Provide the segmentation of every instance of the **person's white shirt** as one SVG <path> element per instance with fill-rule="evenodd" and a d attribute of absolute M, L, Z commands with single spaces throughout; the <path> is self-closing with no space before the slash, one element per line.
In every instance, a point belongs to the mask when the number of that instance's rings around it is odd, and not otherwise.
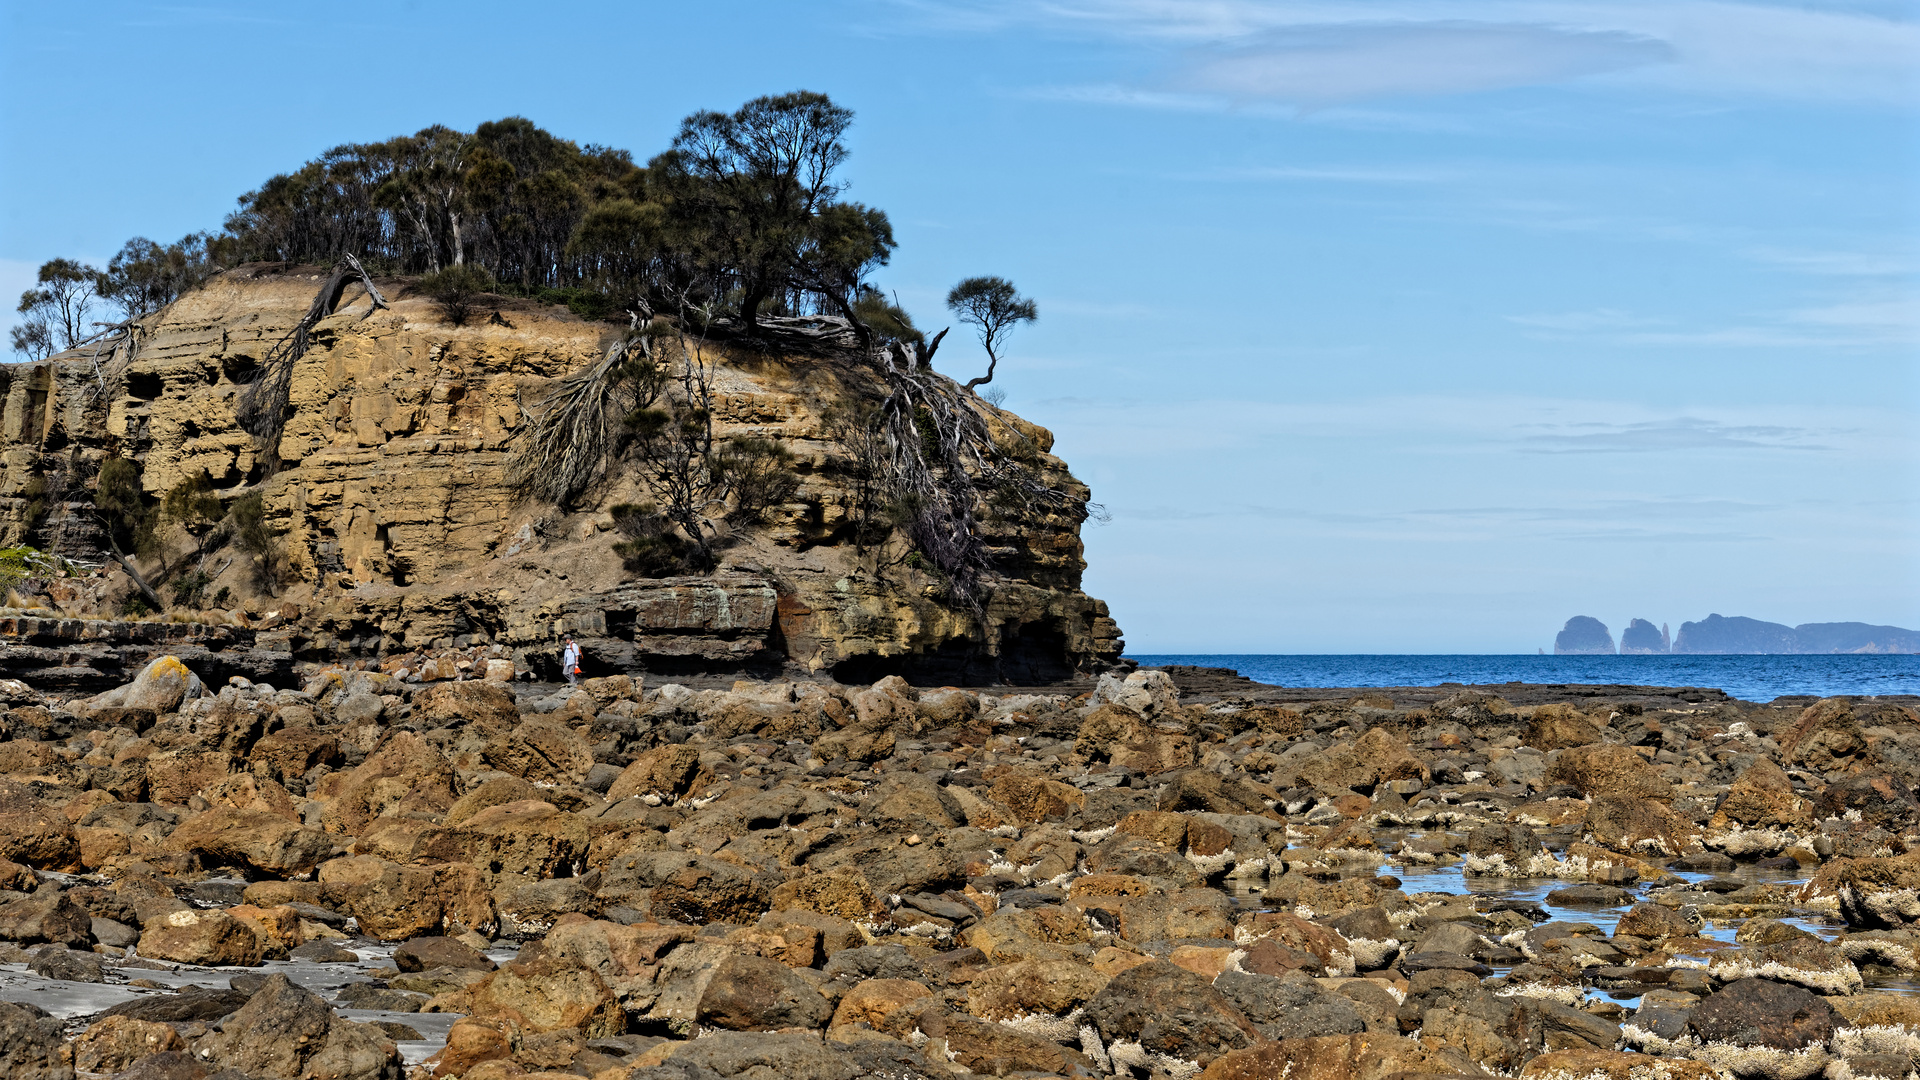
<path fill-rule="evenodd" d="M 569 673 L 578 666 L 580 655 L 580 648 L 576 643 L 570 642 L 564 647 L 562 659 L 563 671 Z"/>

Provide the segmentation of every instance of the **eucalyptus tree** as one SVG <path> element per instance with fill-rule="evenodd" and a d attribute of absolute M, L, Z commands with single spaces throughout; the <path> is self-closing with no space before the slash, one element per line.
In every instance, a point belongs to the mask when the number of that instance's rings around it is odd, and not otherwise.
<path fill-rule="evenodd" d="M 1037 320 L 1037 306 L 1031 299 L 1020 297 L 1011 281 L 995 276 L 967 278 L 954 287 L 947 296 L 947 305 L 961 321 L 975 327 L 978 338 L 989 357 L 989 367 L 986 375 L 969 380 L 965 385 L 966 391 L 973 392 L 977 386 L 991 382 L 1009 334 L 1019 324 Z"/>

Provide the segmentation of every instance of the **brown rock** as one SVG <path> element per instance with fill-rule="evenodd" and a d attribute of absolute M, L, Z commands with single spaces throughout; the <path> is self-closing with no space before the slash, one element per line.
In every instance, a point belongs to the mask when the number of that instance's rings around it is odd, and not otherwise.
<path fill-rule="evenodd" d="M 771 1031 L 792 1028 L 818 1029 L 825 1026 L 835 1010 L 815 988 L 786 965 L 763 957 L 736 954 L 718 965 L 700 997 L 696 1017 L 700 1024 L 730 1030 Z"/>
<path fill-rule="evenodd" d="M 422 690 L 413 697 L 413 717 L 428 728 L 449 727 L 470 727 L 485 739 L 505 734 L 519 724 L 520 716 L 511 687 L 488 681 L 466 681 L 462 682 L 438 682 Z"/>
<path fill-rule="evenodd" d="M 171 1025 L 139 1020 L 123 1016 L 106 1016 L 91 1025 L 75 1039 L 73 1046 L 74 1066 L 79 1070 L 98 1073 L 118 1073 L 149 1054 L 184 1049 L 186 1044 Z"/>
<path fill-rule="evenodd" d="M 863 1023 L 876 1029 L 881 1029 L 887 1018 L 903 1009 L 916 1009 L 934 1005 L 932 991 L 920 982 L 903 979 L 869 979 L 857 984 L 842 997 L 829 1024 L 829 1029 Z"/>
<path fill-rule="evenodd" d="M 1753 828 L 1781 827 L 1799 829 L 1810 827 L 1813 822 L 1812 806 L 1808 800 L 1797 795 L 1788 776 L 1769 758 L 1759 757 L 1733 784 L 1709 823 L 1712 828 L 1723 829 L 1735 823 Z"/>
<path fill-rule="evenodd" d="M 196 749 L 179 749 L 155 753 L 146 758 L 146 777 L 152 802 L 175 805 L 186 805 L 196 793 L 219 782 L 238 770 L 240 761 L 224 750 Z"/>
<path fill-rule="evenodd" d="M 1548 751 L 1588 745 L 1599 742 L 1601 738 L 1601 729 L 1568 705 L 1550 704 L 1537 707 L 1530 718 L 1528 728 L 1521 740 L 1522 745 Z"/>
<path fill-rule="evenodd" d="M 1533 1058 L 1521 1067 L 1520 1076 L 1526 1080 L 1558 1080 L 1565 1077 L 1593 1078 L 1597 1080 L 1718 1080 L 1719 1072 L 1704 1062 L 1678 1058 L 1652 1057 L 1644 1054 L 1595 1049 L 1580 1048 L 1550 1051 Z"/>
<path fill-rule="evenodd" d="M 1663 803 L 1644 797 L 1599 795 L 1591 798 L 1584 823 L 1595 842 L 1617 851 L 1649 853 L 1673 856 L 1682 854 L 1692 847 L 1701 831 L 1693 822 Z"/>
<path fill-rule="evenodd" d="M 1756 977 L 1736 981 L 1702 1000 L 1690 1013 L 1689 1027 L 1701 1040 L 1788 1051 L 1825 1043 L 1835 1027 L 1835 1014 L 1825 1001 L 1801 988 Z"/>
<path fill-rule="evenodd" d="M 1020 823 L 1032 823 L 1065 816 L 1084 804 L 1085 796 L 1071 785 L 1024 772 L 1010 772 L 995 780 L 992 787 L 993 797 L 1013 811 Z"/>
<path fill-rule="evenodd" d="M 401 1061 L 395 1045 L 378 1028 L 341 1019 L 317 995 L 277 974 L 271 976 L 222 1029 L 197 1043 L 195 1051 L 221 1065 L 252 1075 L 287 1080 L 401 1080 Z"/>
<path fill-rule="evenodd" d="M 510 962 L 448 998 L 453 1008 L 440 1010 L 440 997 L 429 1003 L 428 1010 L 465 1012 L 474 1017 L 511 1019 L 528 1033 L 574 1028 L 594 1039 L 624 1032 L 626 1016 L 616 996 L 596 972 L 575 962 L 548 955 L 525 962 Z"/>
<path fill-rule="evenodd" d="M 373 856 L 352 856 L 332 860 L 320 866 L 319 877 L 329 899 L 357 919 L 362 932 L 381 940 L 400 941 L 437 932 L 444 926 L 445 906 L 433 868 L 401 865 Z"/>
<path fill-rule="evenodd" d="M 448 1033 L 446 1045 L 426 1061 L 434 1077 L 462 1077 L 483 1061 L 510 1061 L 521 1040 L 518 1026 L 508 1019 L 463 1017 L 453 1024 Z"/>
<path fill-rule="evenodd" d="M 0 779 L 0 858 L 35 868 L 67 871 L 80 870 L 79 847 L 74 826 L 61 815 L 42 806 L 28 787 Z"/>
<path fill-rule="evenodd" d="M 967 1010 L 971 1015 L 988 1020 L 1012 1020 L 1026 1015 L 1045 1014 L 1064 1016 L 1085 1005 L 1107 985 L 1111 977 L 1085 964 L 1073 961 L 1022 961 L 985 969 L 971 980 L 967 992 Z"/>
<path fill-rule="evenodd" d="M 183 910 L 173 912 L 144 928 L 137 947 L 140 955 L 149 958 L 204 966 L 257 966 L 262 961 L 262 941 L 246 923 L 218 910 Z"/>
<path fill-rule="evenodd" d="M 607 791 L 607 799 L 614 801 L 636 796 L 653 795 L 668 799 L 686 794 L 692 786 L 699 769 L 698 750 L 685 744 L 658 747 L 636 756 Z"/>
<path fill-rule="evenodd" d="M 413 813 L 444 814 L 454 802 L 454 768 L 433 745 L 412 731 L 393 731 L 361 765 L 345 773 L 327 776 L 322 795 L 327 804 L 322 819 L 326 831 L 358 835 L 379 816 Z M 457 686 L 481 686 L 466 682 Z"/>
<path fill-rule="evenodd" d="M 1392 1078 L 1484 1076 L 1484 1072 L 1464 1053 L 1454 1047 L 1430 1046 L 1386 1032 L 1327 1036 L 1284 1040 L 1224 1054 L 1200 1074 L 1200 1080 L 1270 1080 L 1275 1077 L 1286 1077 L 1290 1080 L 1385 1080 Z"/>
<path fill-rule="evenodd" d="M 167 839 L 164 849 L 198 856 L 204 865 L 238 867 L 268 875 L 290 877 L 305 873 L 341 852 L 340 842 L 325 833 L 304 828 L 296 821 L 268 810 L 219 807 L 202 812 L 182 823 Z"/>
<path fill-rule="evenodd" d="M 569 728 L 548 720 L 532 720 L 514 727 L 505 737 L 490 742 L 483 757 L 489 765 L 535 783 L 556 784 L 579 784 L 595 764 L 591 747 Z"/>
<path fill-rule="evenodd" d="M 456 939 L 438 936 L 424 936 L 408 940 L 394 951 L 393 960 L 396 968 L 403 972 L 417 972 L 440 967 L 480 970 L 494 970 L 497 964 L 470 946 Z"/>
<path fill-rule="evenodd" d="M 0 939 L 22 944 L 49 943 L 66 945 L 71 948 L 86 948 L 91 940 L 91 917 L 59 888 L 48 885 L 29 895 L 0 902 Z"/>
<path fill-rule="evenodd" d="M 1202 976 L 1157 959 L 1120 973 L 1088 1004 L 1085 1015 L 1108 1044 L 1120 1041 L 1138 1042 L 1145 1051 L 1205 1065 L 1221 1055 L 1264 1041 L 1253 1024 Z"/>
<path fill-rule="evenodd" d="M 1546 780 L 1550 783 L 1569 783 L 1587 797 L 1599 796 L 1650 799 L 1671 803 L 1675 794 L 1672 786 L 1633 748 L 1610 744 L 1599 744 L 1560 750 L 1546 769 Z"/>
<path fill-rule="evenodd" d="M 850 920 L 867 918 L 885 912 L 869 884 L 856 873 L 843 872 L 809 875 L 791 880 L 776 887 L 770 897 L 770 908 L 776 912 L 803 910 Z"/>

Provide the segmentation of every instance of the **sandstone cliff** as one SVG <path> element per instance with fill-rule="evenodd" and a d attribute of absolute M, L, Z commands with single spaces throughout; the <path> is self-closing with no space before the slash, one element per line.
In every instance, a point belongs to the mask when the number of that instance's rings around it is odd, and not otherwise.
<path fill-rule="evenodd" d="M 0 424 L 0 544 L 28 543 L 86 563 L 103 563 L 103 541 L 88 490 L 104 459 L 116 454 L 140 463 L 140 484 L 153 500 L 204 473 L 223 502 L 259 492 L 287 568 L 280 581 L 261 584 L 252 557 L 227 551 L 194 563 L 218 574 L 206 591 L 230 590 L 231 626 L 251 649 L 315 662 L 468 645 L 504 645 L 523 667 L 550 668 L 557 634 L 571 631 L 584 641 L 590 673 L 770 671 L 790 663 L 865 682 L 895 672 L 919 682 L 1047 683 L 1102 669 L 1120 657 L 1119 631 L 1103 604 L 1080 591 L 1084 552 L 1074 520 L 1033 516 L 1001 524 L 990 540 L 1003 573 L 986 598 L 984 624 L 970 609 L 943 601 L 937 578 L 854 548 L 847 456 L 829 432 L 830 414 L 868 389 L 873 376 L 859 361 L 727 352 L 714 381 L 715 434 L 773 438 L 793 453 L 801 487 L 792 500 L 725 549 L 716 572 L 698 577 L 638 578 L 622 569 L 607 508 L 646 495 L 619 464 L 569 512 L 527 500 L 507 479 L 512 440 L 549 382 L 599 357 L 620 328 L 529 301 L 503 302 L 504 321 L 455 327 L 396 282 L 392 309 L 372 312 L 350 292 L 338 312 L 315 326 L 312 347 L 296 366 L 277 473 L 259 459 L 259 443 L 235 422 L 235 397 L 314 298 L 319 271 L 252 266 L 223 276 L 141 323 L 132 343 L 92 357 L 88 349 L 9 369 Z M 110 614 L 131 586 L 117 569 L 55 590 L 54 603 L 74 613 Z M 1053 483 L 1083 493 L 1041 427 L 983 405 L 1040 450 L 1037 465 Z M 30 630 L 45 648 L 133 633 L 39 619 Z M 194 545 L 181 534 L 166 554 L 176 562 Z"/>

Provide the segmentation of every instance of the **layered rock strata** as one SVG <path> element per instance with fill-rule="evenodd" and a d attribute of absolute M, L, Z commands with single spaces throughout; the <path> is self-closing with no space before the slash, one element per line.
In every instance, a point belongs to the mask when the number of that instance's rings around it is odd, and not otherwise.
<path fill-rule="evenodd" d="M 1119 660 L 1120 635 L 1104 604 L 1080 591 L 1083 554 L 1075 520 L 1030 514 L 985 523 L 1000 571 L 982 613 L 943 600 L 937 576 L 854 543 L 851 461 L 833 434 L 835 418 L 877 387 L 876 371 L 857 362 L 712 349 L 714 435 L 772 439 L 793 453 L 801 484 L 793 499 L 725 548 L 719 573 L 700 579 L 635 580 L 612 551 L 612 505 L 651 500 L 632 470 L 619 464 L 569 512 L 528 501 L 508 480 L 515 438 L 554 380 L 599 357 L 622 328 L 578 319 L 561 308 L 509 301 L 501 321 L 450 327 L 425 300 L 402 298 L 380 312 L 353 296 L 312 331 L 312 346 L 294 369 L 288 417 L 273 461 L 235 421 L 236 397 L 311 302 L 318 272 L 257 267 L 225 275 L 142 323 L 131 345 L 8 367 L 0 423 L 0 544 L 29 542 L 82 562 L 102 563 L 103 536 L 85 490 L 109 454 L 133 459 L 152 499 L 204 476 L 222 501 L 261 493 L 286 578 L 262 591 L 251 555 L 201 559 L 193 537 L 174 532 L 149 574 L 178 573 L 172 559 L 217 572 L 205 595 L 224 589 L 256 618 L 289 607 L 287 651 L 305 662 L 500 643 L 527 666 L 553 666 L 559 633 L 589 638 L 589 668 L 610 671 L 777 670 L 787 664 L 825 666 L 862 681 L 897 672 L 920 681 L 1042 683 L 1093 673 Z M 983 403 L 998 430 L 1023 440 L 1045 482 L 1085 497 L 1043 429 Z M 53 596 L 51 606 L 105 615 L 128 590 L 117 571 Z"/>

